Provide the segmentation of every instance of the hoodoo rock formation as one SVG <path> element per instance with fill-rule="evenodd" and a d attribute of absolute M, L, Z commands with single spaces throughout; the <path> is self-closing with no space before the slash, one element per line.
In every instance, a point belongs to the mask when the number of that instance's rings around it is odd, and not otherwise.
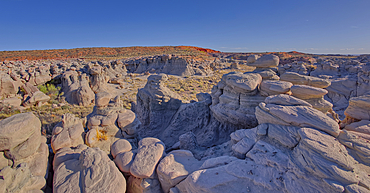
<path fill-rule="evenodd" d="M 238 125 L 251 128 L 257 125 L 257 121 L 254 114 L 255 108 L 265 97 L 259 95 L 259 88 L 262 81 L 262 77 L 258 74 L 253 73 L 243 74 L 242 73 L 238 74 L 228 74 L 224 75 L 219 83 L 213 88 L 212 93 L 212 102 L 211 109 L 214 115 L 219 121 L 223 122 L 227 122 L 234 125 Z"/>

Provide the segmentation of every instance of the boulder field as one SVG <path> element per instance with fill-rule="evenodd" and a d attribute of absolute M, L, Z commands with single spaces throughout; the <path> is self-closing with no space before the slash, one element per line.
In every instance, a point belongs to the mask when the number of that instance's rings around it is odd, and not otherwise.
<path fill-rule="evenodd" d="M 15 75 L 11 72 L 0 76 L 1 88 L 0 94 L 4 100 L 12 101 L 17 95 L 17 91 L 21 86 L 30 96 L 30 104 L 36 103 L 32 97 L 44 100 L 35 85 L 59 74 L 68 102 L 80 105 L 95 105 L 92 113 L 83 118 L 67 113 L 62 116 L 62 121 L 54 126 L 49 144 L 41 132 L 41 122 L 32 112 L 17 114 L 0 121 L 0 192 L 86 192 L 170 193 L 281 192 L 323 192 L 327 193 L 344 192 L 370 192 L 370 127 L 369 58 L 348 59 L 316 59 L 315 68 L 307 69 L 307 65 L 300 63 L 279 64 L 279 57 L 272 55 L 250 55 L 245 65 L 256 68 L 251 72 L 237 72 L 225 74 L 209 93 L 198 93 L 196 101 L 186 102 L 164 84 L 168 79 L 168 74 L 195 75 L 194 65 L 181 58 L 172 56 L 157 56 L 135 60 L 113 61 L 107 66 L 98 63 L 88 63 L 83 67 L 79 66 L 81 60 L 73 64 L 65 63 L 50 67 L 56 73 L 51 76 L 45 72 L 49 68 L 39 66 L 33 71 L 23 70 Z M 130 110 L 124 108 L 119 96 L 123 93 L 121 89 L 112 86 L 113 79 L 129 71 L 145 72 L 149 69 L 156 74 L 148 76 L 146 85 L 137 92 L 137 100 Z"/>

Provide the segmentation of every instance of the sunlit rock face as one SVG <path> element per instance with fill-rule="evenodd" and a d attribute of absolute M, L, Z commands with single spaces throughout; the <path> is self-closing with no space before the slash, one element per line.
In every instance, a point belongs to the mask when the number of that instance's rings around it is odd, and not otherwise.
<path fill-rule="evenodd" d="M 278 67 L 279 63 L 280 60 L 278 56 L 270 54 L 266 55 L 264 55 L 260 57 L 253 55 L 249 56 L 248 59 L 247 59 L 248 62 L 247 65 L 252 67 L 256 67 L 253 73 L 257 73 L 260 74 L 264 81 L 265 80 L 279 80 L 279 76 L 277 74 L 278 70 L 277 65 Z M 250 59 L 250 61 L 248 61 L 248 60 Z"/>
<path fill-rule="evenodd" d="M 256 116 L 260 124 L 256 128 L 237 130 L 231 134 L 232 154 L 240 159 L 224 156 L 207 159 L 199 169 L 190 174 L 186 178 L 170 189 L 170 192 L 217 192 L 221 193 L 226 191 L 241 192 L 245 191 L 258 192 L 303 192 L 366 192 L 370 190 L 369 182 L 370 178 L 367 173 L 370 169 L 368 165 L 368 146 L 364 142 L 369 139 L 368 134 L 369 120 L 359 120 L 348 117 L 344 130 L 340 130 L 339 125 L 333 120 L 320 111 L 313 108 L 308 102 L 288 95 L 277 95 L 268 97 L 257 107 Z M 163 181 L 166 185 L 173 181 Z M 351 108 L 357 107 L 353 102 Z M 357 100 L 367 101 L 362 98 Z M 172 164 L 175 166 L 180 164 Z"/>
<path fill-rule="evenodd" d="M 54 169 L 53 192 L 79 192 L 83 193 L 94 192 L 106 192 L 113 193 L 120 192 L 124 193 L 126 190 L 126 180 L 122 174 L 115 165 L 113 161 L 111 161 L 106 153 L 97 148 L 90 148 L 84 145 L 81 145 L 75 148 L 68 148 L 68 147 L 60 149 L 56 154 L 54 158 Z"/>
<path fill-rule="evenodd" d="M 31 113 L 22 113 L 10 117 L 0 121 L 0 137 L 1 141 L 0 146 L 0 188 L 1 192 L 41 192 L 41 190 L 46 185 L 46 181 L 48 164 L 48 158 L 49 152 L 45 137 L 41 135 L 41 124 L 39 119 Z"/>
<path fill-rule="evenodd" d="M 120 139 L 126 138 L 132 140 L 136 140 L 138 136 L 137 133 L 137 129 L 140 127 L 141 123 L 136 117 L 136 114 L 130 110 L 124 109 L 119 96 L 112 98 L 112 95 L 109 93 L 104 91 L 96 94 L 95 101 L 96 104 L 92 113 L 88 115 L 87 124 L 88 131 L 87 131 L 85 139 L 85 143 L 90 147 L 98 147 L 107 153 L 110 153 L 110 148 L 112 144 L 116 141 Z"/>
<path fill-rule="evenodd" d="M 234 125 L 238 125 L 248 127 L 253 127 L 257 125 L 257 121 L 254 114 L 255 108 L 259 103 L 263 101 L 265 97 L 259 95 L 259 88 L 262 81 L 262 77 L 258 74 L 252 73 L 247 74 L 237 73 L 230 73 L 223 76 L 221 81 L 212 89 L 212 104 L 210 108 L 216 118 L 221 122 L 229 123 Z"/>
<path fill-rule="evenodd" d="M 66 101 L 70 103 L 71 104 L 76 104 L 82 106 L 88 106 L 94 103 L 95 95 L 89 85 L 89 78 L 86 74 L 82 74 L 78 72 L 74 71 L 66 71 L 68 72 L 64 72 L 61 76 L 62 87 Z"/>
<path fill-rule="evenodd" d="M 310 103 L 314 108 L 319 110 L 325 113 L 332 112 L 333 104 L 323 98 L 329 92 L 325 88 L 329 87 L 332 83 L 330 81 L 325 79 L 314 77 L 302 75 L 294 72 L 287 72 L 281 75 L 281 80 L 293 83 L 295 85 L 290 88 L 292 95 L 296 97 L 304 100 Z"/>

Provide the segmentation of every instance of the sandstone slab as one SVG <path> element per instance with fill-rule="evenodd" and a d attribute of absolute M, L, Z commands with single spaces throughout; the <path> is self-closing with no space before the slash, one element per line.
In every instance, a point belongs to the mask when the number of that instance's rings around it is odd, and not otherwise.
<path fill-rule="evenodd" d="M 363 119 L 370 120 L 370 95 L 362 95 L 364 96 L 354 97 L 350 98 L 348 107 L 345 111 L 344 114 L 347 116 L 357 119 L 361 120 Z"/>
<path fill-rule="evenodd" d="M 111 149 L 111 153 L 114 159 L 118 154 L 131 151 L 132 147 L 129 141 L 125 139 L 120 139 L 116 141 L 112 144 Z"/>
<path fill-rule="evenodd" d="M 58 150 L 64 147 L 75 147 L 81 144 L 84 144 L 84 134 L 83 120 L 80 119 L 76 117 L 72 114 L 67 114 L 62 115 L 62 122 L 61 122 L 54 127 L 52 135 L 51 144 L 54 153 Z"/>
<path fill-rule="evenodd" d="M 169 192 L 171 188 L 175 186 L 193 172 L 199 169 L 203 162 L 196 160 L 191 152 L 186 150 L 176 150 L 169 153 L 166 157 L 162 159 L 158 165 L 157 170 L 158 178 L 161 183 L 161 186 L 164 192 Z"/>
<path fill-rule="evenodd" d="M 262 80 L 260 91 L 261 91 L 261 95 L 266 96 L 274 95 L 283 94 L 287 93 L 293 85 L 292 83 L 284 81 L 278 81 L 268 80 L 264 80 L 263 82 Z"/>
<path fill-rule="evenodd" d="M 279 57 L 275 55 L 269 54 L 271 55 L 264 55 L 258 59 L 253 63 L 248 63 L 249 66 L 259 67 L 260 68 L 264 68 L 275 67 L 279 65 Z"/>
<path fill-rule="evenodd" d="M 270 104 L 261 103 L 256 110 L 256 116 L 260 124 L 264 123 L 268 123 L 284 125 L 289 125 L 301 127 L 312 127 L 322 131 L 324 131 L 336 137 L 338 136 L 340 132 L 338 123 L 318 110 L 305 106 L 285 106 Z"/>
<path fill-rule="evenodd" d="M 324 89 L 314 87 L 305 85 L 295 85 L 291 87 L 291 91 L 294 97 L 296 97 L 302 99 L 323 98 L 322 97 L 328 93 L 328 91 Z"/>
<path fill-rule="evenodd" d="M 120 192 L 124 193 L 126 190 L 126 182 L 124 177 L 109 158 L 106 153 L 98 149 L 88 148 L 78 153 L 70 149 L 64 151 L 76 154 L 66 158 L 64 157 L 58 158 L 64 154 L 56 154 L 55 159 L 59 160 L 58 165 L 54 165 L 55 169 L 53 183 L 53 192 L 72 192 L 70 193 L 81 192 L 87 193 L 94 192 L 107 192 L 116 193 Z"/>
<path fill-rule="evenodd" d="M 34 114 L 30 113 L 23 113 L 21 114 L 17 114 L 10 117 L 6 119 L 0 121 L 0 150 L 8 150 L 24 142 L 28 139 L 29 139 L 31 135 L 38 131 L 40 133 L 41 123 L 37 117 Z"/>
<path fill-rule="evenodd" d="M 330 80 L 323 79 L 311 76 L 307 76 L 303 75 L 293 72 L 286 72 L 280 76 L 281 80 L 293 83 L 295 85 L 306 85 L 315 87 L 320 88 L 326 88 L 330 86 L 331 84 Z"/>
<path fill-rule="evenodd" d="M 130 173 L 134 176 L 138 178 L 147 178 L 151 177 L 154 173 L 157 165 L 159 161 L 162 157 L 165 149 L 165 146 L 160 140 L 155 138 L 148 137 L 141 140 L 140 141 L 138 145 L 138 151 L 136 156 L 130 168 Z"/>

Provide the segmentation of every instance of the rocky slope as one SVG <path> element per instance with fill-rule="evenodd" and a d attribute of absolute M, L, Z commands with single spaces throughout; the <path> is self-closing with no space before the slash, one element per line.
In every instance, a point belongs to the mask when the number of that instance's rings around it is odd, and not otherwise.
<path fill-rule="evenodd" d="M 3 156 L 0 160 L 0 189 L 4 192 L 167 192 L 175 193 L 216 192 L 370 192 L 370 112 L 369 73 L 370 57 L 364 56 L 353 58 L 317 58 L 313 60 L 281 62 L 279 56 L 267 54 L 262 56 L 252 54 L 243 61 L 217 59 L 200 62 L 176 56 L 166 55 L 107 61 L 63 60 L 38 61 L 8 62 L 2 64 L 1 91 L 2 103 L 27 107 L 42 104 L 50 100 L 49 96 L 40 91 L 36 86 L 54 79 L 59 79 L 67 102 L 82 106 L 94 105 L 92 113 L 85 117 L 77 117 L 72 114 L 64 114 L 60 122 L 53 128 L 49 142 L 41 133 L 41 123 L 33 113 L 21 113 L 0 121 L 0 136 Z M 215 69 L 223 69 L 223 64 L 236 69 L 245 66 L 254 67 L 254 71 L 226 73 L 209 93 L 197 93 L 197 101 L 184 101 L 180 95 L 169 89 L 166 83 L 170 75 L 189 76 L 215 73 Z M 137 100 L 130 110 L 124 108 L 120 96 L 125 94 L 125 77 L 133 73 L 146 73 L 146 84 L 137 93 Z"/>

